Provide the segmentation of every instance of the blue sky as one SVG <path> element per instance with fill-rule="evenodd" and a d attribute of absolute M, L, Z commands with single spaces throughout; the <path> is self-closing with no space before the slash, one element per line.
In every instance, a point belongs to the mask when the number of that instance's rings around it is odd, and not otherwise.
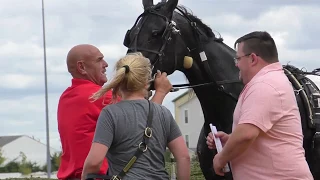
<path fill-rule="evenodd" d="M 0 135 L 6 135 L 25 134 L 36 138 L 45 143 L 46 141 L 44 81 L 41 6 L 41 0 L 0 0 L 0 65 L 1 69 L 0 108 L 1 125 L 0 130 Z M 46 32 L 49 99 L 50 143 L 55 149 L 60 149 L 60 144 L 58 132 L 56 115 L 58 99 L 64 89 L 70 85 L 70 76 L 67 71 L 65 62 L 67 53 L 72 46 L 82 43 L 89 43 L 99 47 L 109 65 L 107 72 L 109 77 L 112 73 L 114 62 L 126 52 L 126 48 L 122 44 L 126 30 L 132 26 L 137 17 L 142 11 L 142 1 L 122 0 L 115 1 L 107 0 L 45 0 Z M 229 46 L 233 46 L 234 41 L 240 36 L 249 32 L 257 30 L 265 30 L 271 33 L 275 39 L 279 50 L 280 62 L 284 64 L 290 63 L 300 68 L 305 67 L 308 71 L 320 67 L 320 42 L 317 38 L 320 31 L 320 26 L 318 22 L 320 18 L 320 3 L 314 0 L 307 1 L 307 4 L 301 3 L 306 1 L 287 0 L 277 1 L 249 0 L 243 1 L 227 0 L 223 1 L 217 0 L 180 0 L 179 4 L 184 5 L 214 30 L 219 32 Z M 176 72 L 170 76 L 171 83 L 187 83 L 183 73 Z M 164 103 L 174 114 L 171 100 L 185 91 L 181 91 L 168 94 Z M 320 85 L 319 77 L 315 81 Z"/>

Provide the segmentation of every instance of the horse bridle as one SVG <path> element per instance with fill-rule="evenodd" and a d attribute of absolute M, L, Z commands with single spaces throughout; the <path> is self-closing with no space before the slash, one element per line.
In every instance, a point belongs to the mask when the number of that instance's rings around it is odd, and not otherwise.
<path fill-rule="evenodd" d="M 138 51 L 143 51 L 151 53 L 156 54 L 156 59 L 152 65 L 152 71 L 158 62 L 161 70 L 162 67 L 162 60 L 165 55 L 164 51 L 167 45 L 171 42 L 172 38 L 172 33 L 175 34 L 180 34 L 180 32 L 177 28 L 176 23 L 173 21 L 169 21 L 169 20 L 166 16 L 159 14 L 156 10 L 160 7 L 161 3 L 160 5 L 152 6 L 148 8 L 146 8 L 142 14 L 138 17 L 132 28 L 127 31 L 123 44 L 127 47 L 129 51 L 137 52 Z M 137 28 L 136 26 L 139 21 L 139 19 L 145 15 L 148 14 L 153 14 L 160 17 L 164 19 L 166 23 L 166 27 L 162 35 L 162 39 L 163 41 L 162 45 L 158 51 L 151 50 L 146 48 L 142 48 L 137 46 L 137 40 L 141 30 L 139 27 L 138 31 L 135 35 L 134 33 L 134 37 L 133 42 L 130 38 L 130 35 L 134 28 Z M 175 64 L 173 68 L 176 69 L 177 65 L 177 63 L 175 59 Z M 141 24 L 141 27 L 145 21 L 146 21 L 148 17 L 146 18 L 145 18 Z M 134 43 L 133 46 L 132 45 L 131 47 L 132 43 Z"/>
<path fill-rule="evenodd" d="M 165 55 L 164 51 L 167 45 L 171 42 L 172 38 L 172 34 L 179 34 L 184 45 L 189 53 L 197 48 L 190 49 L 185 42 L 181 36 L 180 30 L 178 28 L 176 24 L 173 20 L 170 21 L 165 15 L 159 14 L 156 10 L 162 5 L 159 4 L 145 9 L 143 13 L 137 18 L 132 28 L 128 30 L 125 36 L 123 44 L 127 47 L 129 51 L 137 52 L 138 51 L 143 51 L 155 54 L 157 55 L 156 59 L 153 64 L 151 64 L 152 71 L 156 64 L 160 62 L 160 70 L 162 67 L 162 60 Z M 151 49 L 142 48 L 137 46 L 137 40 L 141 30 L 138 26 L 137 34 L 135 32 L 133 42 L 130 38 L 130 35 L 133 30 L 135 30 L 137 24 L 140 18 L 147 14 L 153 14 L 160 17 L 164 19 L 166 23 L 166 27 L 162 35 L 163 43 L 159 51 L 149 50 Z M 219 81 L 213 80 L 213 82 L 204 83 L 191 85 L 192 84 L 181 84 L 173 85 L 171 92 L 177 91 L 181 89 L 197 87 L 202 86 L 208 86 L 213 85 L 217 86 L 218 90 L 224 93 L 230 97 L 237 102 L 238 98 L 235 95 L 229 92 L 225 91 L 224 86 L 222 86 L 226 84 L 237 83 L 242 82 L 238 80 L 229 80 Z M 189 18 L 180 8 L 176 7 L 177 10 L 182 13 L 183 17 L 185 17 L 193 28 L 196 35 L 198 42 L 199 40 L 198 35 L 202 33 L 200 31 L 197 27 L 196 23 Z M 175 64 L 173 68 L 176 69 L 177 65 L 176 58 L 175 60 Z M 147 18 L 145 18 L 141 23 L 141 27 L 143 24 Z M 134 43 L 132 47 L 132 43 Z"/>

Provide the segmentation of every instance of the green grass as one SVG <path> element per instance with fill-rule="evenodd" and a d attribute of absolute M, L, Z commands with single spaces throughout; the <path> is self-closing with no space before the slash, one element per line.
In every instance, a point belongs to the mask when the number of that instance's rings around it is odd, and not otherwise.
<path fill-rule="evenodd" d="M 190 180 L 203 180 L 205 179 L 200 168 L 200 165 L 198 161 L 192 161 L 191 166 L 191 171 Z M 171 178 L 171 170 L 172 166 L 171 168 L 172 163 L 168 162 L 166 162 L 166 169 L 170 176 Z M 175 172 L 177 172 L 176 170 Z"/>
<path fill-rule="evenodd" d="M 193 180 L 203 180 L 205 179 L 200 168 L 199 162 L 197 161 L 192 161 L 191 166 L 191 172 L 190 179 Z M 38 178 L 35 177 L 31 178 L 8 178 L 5 180 L 49 180 L 46 178 Z M 170 176 L 171 176 L 171 168 L 172 163 L 170 162 L 166 162 L 166 167 L 165 167 Z M 58 180 L 56 179 L 50 179 L 53 180 Z"/>

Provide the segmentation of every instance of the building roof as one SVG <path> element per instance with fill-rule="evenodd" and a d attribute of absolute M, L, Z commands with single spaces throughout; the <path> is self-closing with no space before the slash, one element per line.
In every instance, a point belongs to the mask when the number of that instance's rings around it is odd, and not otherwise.
<path fill-rule="evenodd" d="M 194 90 L 190 89 L 186 91 L 172 100 L 172 102 L 174 102 L 178 100 L 189 93 L 193 91 Z"/>
<path fill-rule="evenodd" d="M 0 147 L 2 147 L 11 142 L 23 136 L 21 135 L 18 135 L 14 136 L 0 136 Z"/>

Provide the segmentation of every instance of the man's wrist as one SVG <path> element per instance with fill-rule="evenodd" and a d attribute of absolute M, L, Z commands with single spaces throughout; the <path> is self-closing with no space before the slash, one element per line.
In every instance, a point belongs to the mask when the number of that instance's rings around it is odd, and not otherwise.
<path fill-rule="evenodd" d="M 225 152 L 225 151 L 222 150 L 220 153 L 220 162 L 224 164 L 227 164 L 229 160 L 228 161 L 228 156 Z"/>

